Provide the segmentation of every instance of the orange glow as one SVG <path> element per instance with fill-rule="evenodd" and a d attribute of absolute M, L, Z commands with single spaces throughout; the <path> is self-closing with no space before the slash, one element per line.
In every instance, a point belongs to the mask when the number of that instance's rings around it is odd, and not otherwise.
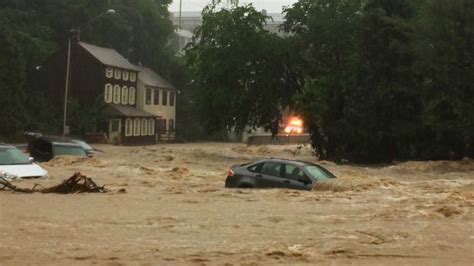
<path fill-rule="evenodd" d="M 289 121 L 287 125 L 284 130 L 285 133 L 288 134 L 302 134 L 303 132 L 303 120 L 298 117 L 294 116 L 296 117 L 290 117 Z"/>

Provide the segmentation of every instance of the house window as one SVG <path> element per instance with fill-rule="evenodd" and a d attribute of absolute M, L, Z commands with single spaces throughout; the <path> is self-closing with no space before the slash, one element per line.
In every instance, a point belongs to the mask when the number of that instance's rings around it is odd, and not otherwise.
<path fill-rule="evenodd" d="M 113 91 L 113 101 L 115 104 L 119 104 L 121 99 L 120 94 L 120 86 L 116 85 L 115 84 Z"/>
<path fill-rule="evenodd" d="M 140 120 L 139 118 L 135 118 L 134 121 L 134 126 L 133 135 L 136 136 L 140 136 Z"/>
<path fill-rule="evenodd" d="M 122 73 L 122 78 L 124 81 L 128 81 L 129 79 L 129 72 L 124 70 Z"/>
<path fill-rule="evenodd" d="M 122 87 L 121 96 L 121 103 L 125 105 L 128 103 L 128 88 L 125 86 Z"/>
<path fill-rule="evenodd" d="M 133 134 L 133 119 L 129 118 L 126 119 L 125 130 L 125 136 L 132 136 Z"/>
<path fill-rule="evenodd" d="M 136 89 L 134 87 L 130 87 L 129 90 L 129 99 L 128 104 L 133 105 L 135 104 Z"/>
<path fill-rule="evenodd" d="M 162 120 L 162 124 L 161 128 L 163 133 L 165 133 L 167 128 L 167 120 L 165 119 Z"/>
<path fill-rule="evenodd" d="M 106 72 L 105 74 L 107 78 L 113 78 L 113 68 L 111 67 L 106 67 Z"/>
<path fill-rule="evenodd" d="M 116 68 L 114 71 L 114 78 L 117 79 L 121 79 L 121 70 Z"/>
<path fill-rule="evenodd" d="M 113 86 L 109 83 L 105 85 L 104 98 L 104 99 L 106 103 L 111 103 L 113 99 Z"/>
<path fill-rule="evenodd" d="M 153 91 L 153 104 L 155 105 L 159 105 L 159 91 L 160 90 L 156 89 L 154 90 Z"/>
<path fill-rule="evenodd" d="M 162 93 L 162 105 L 166 106 L 167 105 L 168 95 L 167 93 L 169 93 L 165 90 L 163 90 Z"/>
<path fill-rule="evenodd" d="M 148 134 L 148 119 L 144 118 L 143 118 L 141 122 L 141 135 L 143 136 L 147 136 Z"/>
<path fill-rule="evenodd" d="M 136 80 L 136 72 L 130 72 L 130 80 L 131 82 L 135 82 Z"/>
<path fill-rule="evenodd" d="M 151 119 L 149 119 L 148 128 L 148 135 L 152 136 L 153 135 L 155 134 L 155 119 L 153 118 Z"/>
<path fill-rule="evenodd" d="M 146 101 L 145 101 L 147 105 L 150 105 L 151 103 L 151 99 L 152 95 L 151 93 L 151 89 L 147 88 L 146 91 Z"/>
<path fill-rule="evenodd" d="M 171 119 L 169 121 L 169 131 L 172 132 L 174 131 L 174 121 L 175 120 Z"/>
<path fill-rule="evenodd" d="M 120 120 L 116 119 L 113 119 L 111 122 L 111 132 L 119 132 L 119 126 Z"/>
<path fill-rule="evenodd" d="M 174 92 L 170 92 L 170 106 L 174 106 L 175 104 L 175 94 Z"/>

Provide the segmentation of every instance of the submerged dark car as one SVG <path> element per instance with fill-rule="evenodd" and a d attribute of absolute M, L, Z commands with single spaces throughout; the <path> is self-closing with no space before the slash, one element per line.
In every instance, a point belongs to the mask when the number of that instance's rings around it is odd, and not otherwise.
<path fill-rule="evenodd" d="M 311 190 L 320 181 L 336 178 L 337 177 L 323 167 L 319 165 L 310 162 L 278 159 L 267 159 L 258 161 L 253 163 L 233 166 L 229 171 L 225 184 L 229 188 L 284 188 L 306 190 Z"/>
<path fill-rule="evenodd" d="M 79 144 L 69 139 L 60 137 L 46 136 L 41 136 L 33 139 L 29 142 L 28 146 L 28 150 L 33 158 L 38 161 L 48 161 L 57 156 L 65 155 L 86 157 L 88 155 L 85 149 Z"/>

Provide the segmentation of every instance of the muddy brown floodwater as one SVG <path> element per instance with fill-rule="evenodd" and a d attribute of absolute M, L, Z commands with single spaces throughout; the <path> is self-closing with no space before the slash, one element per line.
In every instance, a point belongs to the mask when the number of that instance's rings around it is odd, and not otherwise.
<path fill-rule="evenodd" d="M 223 188 L 228 166 L 264 157 L 295 158 L 316 161 L 308 147 L 284 146 L 248 147 L 242 144 L 200 143 L 136 147 L 97 146 L 106 152 L 91 159 L 59 158 L 43 165 L 52 174 L 49 180 L 26 180 L 14 182 L 16 186 L 31 187 L 35 182 L 45 186 L 56 184 L 78 171 L 115 192 L 104 194 L 78 194 L 62 195 L 40 194 L 22 194 L 0 191 L 0 265 L 34 264 L 166 264 L 220 264 L 233 265 L 278 264 L 313 264 L 432 265 L 474 265 L 474 160 L 451 162 L 409 162 L 383 166 L 360 166 L 338 165 L 328 162 L 319 162 L 336 174 L 339 178 L 320 185 L 316 191 L 297 191 L 281 189 L 250 190 Z"/>

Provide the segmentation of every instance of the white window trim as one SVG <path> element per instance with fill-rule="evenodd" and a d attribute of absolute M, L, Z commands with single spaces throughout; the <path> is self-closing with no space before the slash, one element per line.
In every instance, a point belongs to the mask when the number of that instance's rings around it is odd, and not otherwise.
<path fill-rule="evenodd" d="M 147 136 L 148 134 L 148 120 L 147 118 L 143 118 L 141 122 L 141 135 L 143 136 Z"/>
<path fill-rule="evenodd" d="M 113 100 L 113 88 L 112 84 L 108 83 L 106 83 L 104 89 L 104 101 L 107 103 L 111 103 Z"/>
<path fill-rule="evenodd" d="M 140 118 L 135 118 L 134 121 L 134 125 L 133 136 L 140 136 L 140 131 L 141 129 L 140 120 L 141 122 Z"/>
<path fill-rule="evenodd" d="M 128 88 L 127 86 L 123 86 L 121 90 L 121 103 L 124 105 L 128 104 L 129 97 L 128 94 Z"/>
<path fill-rule="evenodd" d="M 119 85 L 115 85 L 113 91 L 113 103 L 118 104 L 120 104 L 121 98 L 121 94 L 120 96 L 121 89 Z"/>
<path fill-rule="evenodd" d="M 148 126 L 148 135 L 153 136 L 155 133 L 155 119 L 153 118 L 151 119 L 149 119 Z"/>
<path fill-rule="evenodd" d="M 107 78 L 113 78 L 114 74 L 114 69 L 111 67 L 106 67 L 105 72 L 106 79 Z M 110 73 L 109 71 L 110 69 Z"/>
<path fill-rule="evenodd" d="M 121 70 L 117 68 L 115 68 L 114 71 L 114 78 L 118 80 L 121 79 Z"/>
<path fill-rule="evenodd" d="M 136 100 L 136 91 L 135 87 L 130 87 L 129 90 L 129 102 L 127 102 L 131 105 L 134 105 Z"/>
<path fill-rule="evenodd" d="M 145 88 L 145 105 L 152 105 L 153 101 L 153 90 L 149 88 Z M 148 96 L 150 96 L 149 98 L 149 102 L 148 100 Z"/>
<path fill-rule="evenodd" d="M 136 80 L 137 73 L 135 72 L 130 72 L 130 80 L 131 82 L 135 82 Z"/>
<path fill-rule="evenodd" d="M 131 118 L 127 118 L 125 122 L 125 136 L 127 136 L 128 137 L 133 135 L 133 120 Z"/>
<path fill-rule="evenodd" d="M 129 79 L 129 71 L 123 70 L 122 73 L 122 78 L 124 81 L 128 81 Z"/>

